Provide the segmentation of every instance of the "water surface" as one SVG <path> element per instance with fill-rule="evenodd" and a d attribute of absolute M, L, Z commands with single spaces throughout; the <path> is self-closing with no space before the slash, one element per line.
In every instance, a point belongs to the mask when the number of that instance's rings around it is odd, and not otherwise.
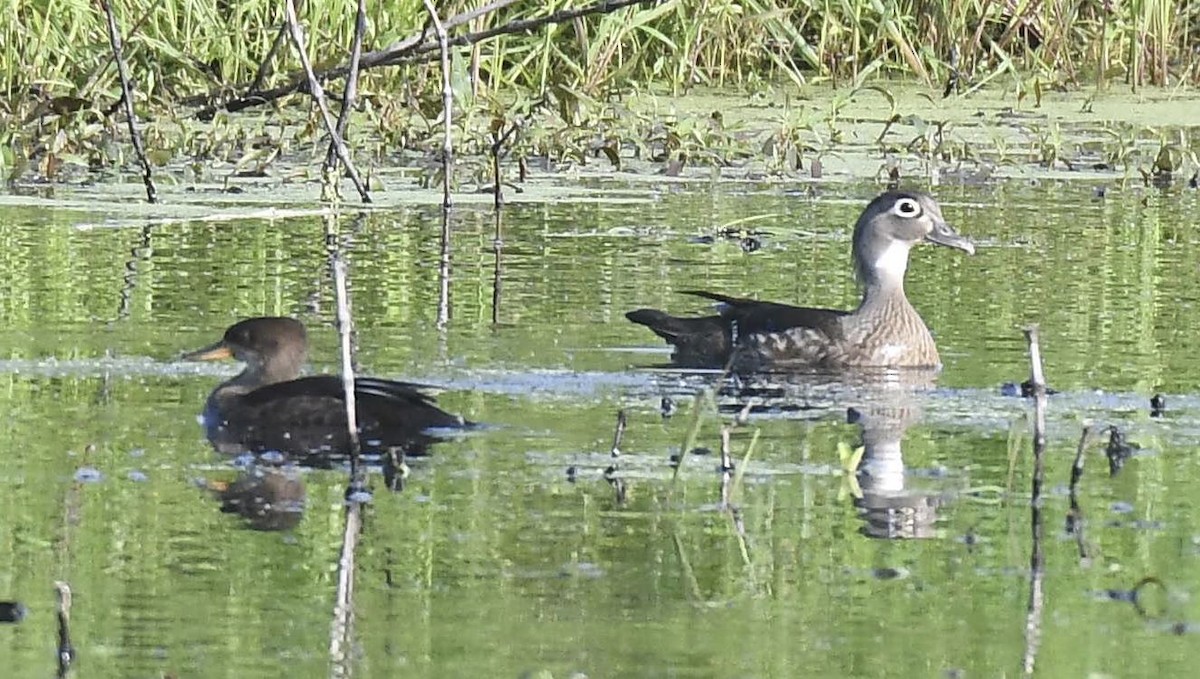
<path fill-rule="evenodd" d="M 920 393 L 791 383 L 732 433 L 738 463 L 758 434 L 735 494 L 736 513 L 723 508 L 716 454 L 687 454 L 677 479 L 668 463 L 692 427 L 695 395 L 716 378 L 647 369 L 668 359 L 656 337 L 622 318 L 641 305 L 700 313 L 705 303 L 678 293 L 693 287 L 781 301 L 851 308 L 858 298 L 847 254 L 854 219 L 878 186 L 699 183 L 627 186 L 599 179 L 554 200 L 515 202 L 504 209 L 500 243 L 490 207 L 465 205 L 453 213 L 448 269 L 443 269 L 438 209 L 402 206 L 334 219 L 348 259 L 361 365 L 370 374 L 442 385 L 441 404 L 491 427 L 438 445 L 399 493 L 377 492 L 368 513 L 358 558 L 353 668 L 364 676 L 516 676 L 543 671 L 562 677 L 1012 676 L 1025 657 L 1030 540 L 1028 404 L 999 390 L 1029 373 L 1021 325 L 1039 323 L 1052 396 L 1046 474 L 1046 599 L 1036 663 L 1046 676 L 1186 676 L 1198 658 L 1190 639 L 1200 562 L 1196 493 L 1200 367 L 1192 337 L 1200 322 L 1196 191 L 1113 188 L 1102 201 L 1082 182 L 936 187 L 946 217 L 980 246 L 976 257 L 929 246 L 914 251 L 907 292 L 936 334 L 945 366 L 937 387 Z M 52 672 L 55 628 L 52 580 L 68 580 L 76 593 L 71 626 L 80 670 L 97 677 L 158 676 L 321 676 L 328 673 L 330 622 L 343 517 L 343 472 L 305 472 L 306 512 L 292 531 L 264 532 L 225 512 L 200 484 L 232 480 L 238 470 L 210 450 L 196 419 L 208 391 L 235 368 L 178 363 L 178 354 L 211 342 L 235 319 L 258 314 L 295 314 L 311 326 L 313 371 L 337 370 L 325 219 L 315 214 L 260 218 L 150 220 L 91 192 L 67 190 L 0 209 L 0 399 L 5 421 L 0 456 L 0 598 L 24 600 L 32 612 L 22 624 L 0 626 L 0 644 L 14 677 Z M 1069 470 L 1082 422 L 1117 423 L 1145 448 L 1111 480 L 1099 447 L 1089 455 L 1079 501 L 1085 520 L 1083 545 L 1065 531 Z M 603 479 L 618 409 L 630 416 L 622 447 L 626 502 Z M 1167 593 L 1146 615 L 1111 596 L 1152 575 Z M 722 224 L 750 216 L 762 247 L 751 252 L 716 233 Z M 705 405 L 696 445 L 715 452 L 723 421 Z M 865 442 L 869 475 L 846 475 L 842 457 Z M 213 214 L 275 199 L 267 189 L 231 204 L 211 200 Z M 1166 393 L 1168 416 L 1151 420 L 1147 399 Z M 659 414 L 664 394 L 680 405 L 670 420 Z M 848 424 L 848 407 L 867 416 Z"/>

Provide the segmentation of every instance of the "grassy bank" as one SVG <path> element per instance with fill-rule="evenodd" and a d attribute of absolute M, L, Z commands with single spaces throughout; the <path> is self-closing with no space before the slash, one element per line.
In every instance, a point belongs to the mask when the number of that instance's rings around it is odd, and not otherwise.
<path fill-rule="evenodd" d="M 1132 84 L 1194 83 L 1199 75 L 1200 5 L 1184 0 L 1030 2 L 1026 1 L 873 0 L 793 3 L 780 0 L 676 0 L 648 3 L 519 35 L 502 36 L 461 52 L 478 71 L 480 86 L 495 91 L 517 88 L 539 91 L 553 85 L 571 86 L 589 94 L 653 81 L 682 91 L 695 84 L 747 86 L 783 80 L 848 79 L 875 72 L 941 81 L 949 76 L 951 55 L 958 50 L 960 68 L 969 80 L 984 78 L 1003 68 L 1066 84 L 1086 84 L 1099 77 Z M 132 0 L 115 7 L 126 35 L 130 60 L 142 88 L 166 100 L 246 85 L 253 81 L 278 32 L 283 4 L 273 0 Z M 10 0 L 0 13 L 0 83 L 9 98 L 36 86 L 82 97 L 116 92 L 102 13 L 91 0 L 54 0 L 44 3 Z M 349 0 L 308 0 L 301 11 L 315 61 L 326 63 L 344 60 L 351 40 L 355 3 Z M 421 1 L 406 0 L 394 3 L 368 3 L 368 49 L 386 45 L 420 32 L 427 18 Z M 458 32 L 479 31 L 591 3 L 578 0 L 522 2 L 480 16 Z M 426 81 L 418 67 L 384 69 L 372 75 L 378 88 L 392 91 Z M 445 18 L 480 7 L 481 1 L 439 3 Z M 276 73 L 291 74 L 297 64 L 285 48 Z"/>
<path fill-rule="evenodd" d="M 832 86 L 843 89 L 904 78 L 934 92 L 966 97 L 981 88 L 1013 88 L 1023 104 L 1038 105 L 1044 91 L 1127 91 L 1148 86 L 1178 90 L 1200 83 L 1200 3 L 1178 1 L 1093 2 L 878 0 L 791 3 L 780 0 L 676 0 L 646 3 L 487 38 L 456 49 L 453 72 L 462 148 L 467 153 L 487 151 L 493 131 L 517 124 L 538 130 L 512 137 L 517 154 L 559 156 L 622 153 L 622 119 L 638 116 L 611 104 L 615 96 L 650 89 L 675 95 L 700 87 L 733 88 L 779 101 L 803 87 Z M 92 0 L 8 1 L 0 13 L 0 162 L 9 177 L 33 174 L 54 178 L 62 168 L 105 168 L 124 161 L 111 142 L 122 135 L 115 120 L 120 90 L 101 12 Z M 116 6 L 140 111 L 149 120 L 187 121 L 248 93 L 295 82 L 299 63 L 286 39 L 269 60 L 284 16 L 278 0 L 131 0 Z M 390 149 L 426 150 L 440 112 L 440 82 L 433 53 L 368 70 L 361 85 L 360 130 Z M 151 125 L 149 144 L 154 162 L 222 160 L 254 164 L 273 154 L 254 154 L 244 138 L 264 131 L 255 112 L 291 105 L 300 117 L 308 115 L 306 95 L 283 97 L 217 121 L 217 129 Z M 308 0 L 300 8 L 311 56 L 320 68 L 331 68 L 347 60 L 356 3 L 346 0 Z M 698 118 L 681 133 L 642 119 L 632 126 L 662 140 L 647 152 L 693 163 L 726 163 L 728 136 Z M 428 17 L 420 0 L 368 4 L 366 50 L 381 50 L 421 34 Z M 521 1 L 479 15 L 451 29 L 452 36 L 478 34 L 591 4 L 585 0 Z M 481 1 L 441 3 L 442 18 L 481 8 Z M 289 137 L 300 141 L 321 136 L 312 120 Z M 616 133 L 615 141 L 595 141 L 597 120 Z M 341 80 L 326 82 L 336 93 Z"/>

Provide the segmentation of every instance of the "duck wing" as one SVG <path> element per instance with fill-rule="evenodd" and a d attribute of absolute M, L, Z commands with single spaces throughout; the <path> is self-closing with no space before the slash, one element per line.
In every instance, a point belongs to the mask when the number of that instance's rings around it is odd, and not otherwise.
<path fill-rule="evenodd" d="M 738 335 L 768 334 L 803 328 L 819 332 L 832 342 L 843 340 L 844 336 L 840 319 L 850 313 L 848 311 L 820 308 L 802 307 L 772 302 L 766 302 L 703 291 L 685 291 L 683 293 L 719 302 L 719 316 L 727 323 L 737 322 Z"/>
<path fill-rule="evenodd" d="M 674 347 L 672 362 L 681 367 L 706 368 L 722 368 L 727 365 L 735 348 L 744 343 L 746 338 L 803 329 L 802 335 L 811 339 L 815 346 L 834 345 L 843 338 L 841 319 L 848 311 L 802 307 L 735 297 L 704 291 L 684 291 L 684 293 L 719 302 L 718 315 L 688 318 L 672 316 L 659 310 L 639 309 L 625 314 L 630 321 L 646 326 Z M 814 356 L 814 363 L 821 357 Z"/>
<path fill-rule="evenodd" d="M 264 386 L 244 394 L 226 416 L 228 433 L 240 439 L 246 447 L 255 450 L 278 450 L 291 453 L 343 455 L 349 453 L 350 443 L 346 425 L 344 392 L 341 378 L 333 375 L 316 375 Z M 411 454 L 423 454 L 425 449 L 435 438 L 426 431 L 435 428 L 460 428 L 468 425 L 462 418 L 438 408 L 432 396 L 424 392 L 424 385 L 374 378 L 357 378 L 354 383 L 360 439 L 367 452 L 392 447 L 403 447 Z"/>

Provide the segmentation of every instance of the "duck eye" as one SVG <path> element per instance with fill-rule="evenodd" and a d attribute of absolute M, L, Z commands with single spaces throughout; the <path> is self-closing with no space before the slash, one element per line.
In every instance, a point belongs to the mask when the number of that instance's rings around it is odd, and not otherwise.
<path fill-rule="evenodd" d="M 919 204 L 915 199 L 909 198 L 900 198 L 894 205 L 892 209 L 892 213 L 898 216 L 908 218 L 912 218 L 920 215 L 922 210 Z"/>

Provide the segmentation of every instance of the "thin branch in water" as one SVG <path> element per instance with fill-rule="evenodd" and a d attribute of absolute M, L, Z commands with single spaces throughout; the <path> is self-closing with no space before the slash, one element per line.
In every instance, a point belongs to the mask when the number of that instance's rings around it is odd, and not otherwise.
<path fill-rule="evenodd" d="M 357 412 L 355 396 L 355 375 L 351 343 L 352 325 L 352 316 L 348 297 L 346 265 L 339 253 L 334 253 L 331 263 L 331 270 L 335 285 L 337 309 L 337 326 L 340 340 L 341 358 L 341 372 L 344 395 L 347 430 L 350 442 L 351 473 L 356 472 L 361 451 L 357 421 Z"/>
<path fill-rule="evenodd" d="M 1085 455 L 1087 448 L 1094 436 L 1094 429 L 1090 426 L 1083 426 L 1072 468 L 1069 485 L 1069 502 L 1070 506 L 1065 521 L 1065 530 L 1068 535 L 1075 535 L 1080 562 L 1086 564 L 1090 559 L 1084 533 L 1084 517 L 1078 498 L 1078 486 L 1084 471 Z"/>
<path fill-rule="evenodd" d="M 492 326 L 499 326 L 502 284 L 502 251 L 503 247 L 502 232 L 502 212 L 498 210 L 495 213 L 495 229 L 493 243 L 494 266 L 493 275 L 492 310 Z"/>
<path fill-rule="evenodd" d="M 451 188 L 453 162 L 452 123 L 453 91 L 451 77 L 451 65 L 447 30 L 441 21 L 432 0 L 423 0 L 436 33 L 441 55 L 441 68 L 443 93 L 443 145 L 442 152 L 443 174 L 443 209 L 449 209 L 452 205 L 450 192 Z"/>
<path fill-rule="evenodd" d="M 354 616 L 353 599 L 356 548 L 362 526 L 361 513 L 362 502 L 348 502 L 342 544 L 338 566 L 338 579 L 334 610 L 332 615 L 330 641 L 331 677 L 346 677 L 351 675 L 352 661 L 352 636 Z"/>
<path fill-rule="evenodd" d="M 1031 325 L 1024 330 L 1029 350 L 1031 366 L 1030 382 L 1035 398 L 1039 393 L 1044 397 L 1046 393 L 1046 383 L 1043 369 L 1037 325 Z"/>
<path fill-rule="evenodd" d="M 520 126 L 519 122 L 514 122 L 503 134 L 493 133 L 494 140 L 491 146 L 491 153 L 493 162 L 494 184 L 494 206 L 497 211 L 502 207 L 504 201 L 502 191 L 503 184 L 500 161 L 502 154 L 503 147 Z"/>
<path fill-rule="evenodd" d="M 618 411 L 616 427 L 614 431 L 613 443 L 610 452 L 612 462 L 604 471 L 604 478 L 614 490 L 616 502 L 623 505 L 626 500 L 627 492 L 624 480 L 618 475 L 619 469 L 620 447 L 627 423 L 627 418 L 624 409 Z"/>
<path fill-rule="evenodd" d="M 734 467 L 731 456 L 731 431 L 734 425 L 724 425 L 721 429 L 720 461 L 718 470 L 721 474 L 721 506 L 728 508 L 730 504 L 732 474 Z"/>
<path fill-rule="evenodd" d="M 349 69 L 342 95 L 341 108 L 336 126 L 338 138 L 344 141 L 346 137 L 350 117 L 355 105 L 359 75 L 359 70 L 363 40 L 366 29 L 366 0 L 358 0 L 351 50 Z M 338 155 L 335 143 L 331 140 L 324 164 L 324 173 L 330 173 L 334 171 L 337 163 Z"/>
<path fill-rule="evenodd" d="M 1094 432 L 1091 426 L 1084 426 L 1082 430 L 1072 467 L 1069 483 L 1069 490 L 1073 495 L 1077 490 L 1078 484 L 1082 477 L 1084 470 L 1086 449 L 1093 437 Z"/>
<path fill-rule="evenodd" d="M 1026 676 L 1033 676 L 1041 635 L 1041 624 L 1044 606 L 1044 577 L 1045 565 L 1044 540 L 1044 521 L 1042 515 L 1042 498 L 1044 483 L 1044 463 L 1046 442 L 1045 425 L 1047 399 L 1037 326 L 1033 325 L 1025 329 L 1024 333 L 1028 344 L 1031 366 L 1031 380 L 1035 405 L 1033 442 L 1034 468 L 1032 477 L 1030 502 L 1031 518 L 1030 593 L 1027 608 L 1023 670 Z"/>
<path fill-rule="evenodd" d="M 57 608 L 58 636 L 57 654 L 58 658 L 58 671 L 57 676 L 61 678 L 67 676 L 75 657 L 75 650 L 70 639 L 70 612 L 72 604 L 72 593 L 69 584 L 64 581 L 56 581 L 54 585 Z"/>
<path fill-rule="evenodd" d="M 445 341 L 445 331 L 448 325 L 450 310 L 451 245 L 450 238 L 449 211 L 444 209 L 442 213 L 439 270 L 439 297 L 436 326 Z"/>
<path fill-rule="evenodd" d="M 346 171 L 364 203 L 370 203 L 371 199 L 354 165 L 346 146 L 338 133 L 322 87 L 313 69 L 306 50 L 305 43 L 296 13 L 294 0 L 286 0 L 285 4 L 288 22 L 294 44 L 306 75 L 309 91 L 317 103 L 327 132 Z"/>
<path fill-rule="evenodd" d="M 361 529 L 361 509 L 366 492 L 366 480 L 360 459 L 361 451 L 358 430 L 355 391 L 355 375 L 351 337 L 353 323 L 348 288 L 346 265 L 337 248 L 331 251 L 331 272 L 334 283 L 337 309 L 337 322 L 341 352 L 341 370 L 347 431 L 350 443 L 350 480 L 346 494 L 346 514 L 341 552 L 338 567 L 338 583 L 332 620 L 330 641 L 331 677 L 344 677 L 350 674 L 350 644 L 353 621 L 353 598 L 356 548 Z"/>
<path fill-rule="evenodd" d="M 123 56 L 121 39 L 115 16 L 108 0 L 99 0 L 106 16 L 109 40 L 113 55 L 117 65 L 129 132 L 135 153 L 143 169 L 142 178 L 146 191 L 148 203 L 154 204 L 158 202 L 156 188 L 154 184 L 150 164 L 146 156 L 140 133 L 138 129 L 131 83 L 128 68 Z"/>
<path fill-rule="evenodd" d="M 627 424 L 627 416 L 623 409 L 618 411 L 617 418 L 617 423 L 614 432 L 614 436 L 612 446 L 610 450 L 610 457 L 615 461 L 621 456 L 620 447 Z"/>

